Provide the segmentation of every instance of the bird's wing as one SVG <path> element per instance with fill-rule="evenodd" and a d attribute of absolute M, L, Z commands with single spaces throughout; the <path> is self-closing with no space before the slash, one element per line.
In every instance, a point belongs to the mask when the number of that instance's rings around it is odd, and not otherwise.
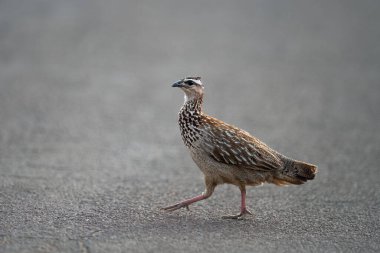
<path fill-rule="evenodd" d="M 204 114 L 201 127 L 203 138 L 202 137 L 201 147 L 209 156 L 218 162 L 231 165 L 235 165 L 256 170 L 269 171 L 273 171 L 282 167 L 283 163 L 277 153 L 262 142 L 245 131 L 225 123 L 221 121 Z"/>

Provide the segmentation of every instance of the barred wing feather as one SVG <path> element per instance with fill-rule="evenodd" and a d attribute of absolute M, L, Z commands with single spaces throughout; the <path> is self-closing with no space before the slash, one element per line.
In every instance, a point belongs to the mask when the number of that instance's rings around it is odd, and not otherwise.
<path fill-rule="evenodd" d="M 264 143 L 242 130 L 206 115 L 203 115 L 202 123 L 201 127 L 203 136 L 202 140 L 201 147 L 210 157 L 219 162 L 225 164 L 242 166 L 256 170 L 269 171 L 274 171 L 279 169 L 283 166 L 283 162 L 278 155 L 278 153 L 270 148 Z"/>

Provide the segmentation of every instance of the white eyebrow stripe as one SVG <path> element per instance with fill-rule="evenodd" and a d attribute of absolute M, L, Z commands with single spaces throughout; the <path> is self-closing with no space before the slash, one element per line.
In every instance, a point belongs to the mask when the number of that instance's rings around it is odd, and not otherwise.
<path fill-rule="evenodd" d="M 193 80 L 193 82 L 198 83 L 196 84 L 202 85 L 202 82 L 199 80 Z"/>
<path fill-rule="evenodd" d="M 186 81 L 190 80 L 200 85 L 202 85 L 202 84 L 201 80 L 193 79 L 189 78 L 188 80 L 187 78 L 185 79 L 184 80 L 185 83 Z"/>

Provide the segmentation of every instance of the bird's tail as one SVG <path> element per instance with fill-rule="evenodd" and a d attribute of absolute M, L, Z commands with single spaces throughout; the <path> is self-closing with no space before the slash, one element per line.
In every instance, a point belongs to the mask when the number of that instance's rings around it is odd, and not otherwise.
<path fill-rule="evenodd" d="M 295 184 L 299 185 L 305 183 L 306 181 L 314 179 L 315 176 L 317 172 L 317 166 L 307 163 L 295 160 L 292 160 L 288 158 L 286 158 L 285 163 L 283 170 L 279 172 L 279 174 L 275 176 L 274 183 L 279 184 L 277 185 Z"/>

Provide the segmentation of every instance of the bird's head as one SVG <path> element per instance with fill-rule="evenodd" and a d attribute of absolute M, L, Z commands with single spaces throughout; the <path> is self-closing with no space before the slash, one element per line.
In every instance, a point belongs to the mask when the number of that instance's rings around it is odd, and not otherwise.
<path fill-rule="evenodd" d="M 176 82 L 171 86 L 173 87 L 177 87 L 181 88 L 184 91 L 185 95 L 185 100 L 190 100 L 200 98 L 203 96 L 204 87 L 201 81 L 201 77 L 186 77 Z"/>

